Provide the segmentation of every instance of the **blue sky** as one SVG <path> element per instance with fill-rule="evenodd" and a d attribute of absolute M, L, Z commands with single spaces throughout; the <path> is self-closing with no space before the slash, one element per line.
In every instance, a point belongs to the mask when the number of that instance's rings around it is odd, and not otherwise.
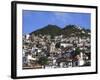
<path fill-rule="evenodd" d="M 88 13 L 78 13 L 64 12 L 59 12 L 45 11 L 37 11 L 27 10 L 23 10 L 22 17 L 23 26 L 22 24 L 23 28 L 23 34 L 26 34 L 36 30 L 42 28 L 47 25 L 49 24 L 56 25 L 62 28 L 64 28 L 66 25 L 73 24 L 80 26 L 83 28 L 85 28 L 90 29 L 91 25 L 91 21 L 90 23 L 91 19 L 91 15 Z"/>

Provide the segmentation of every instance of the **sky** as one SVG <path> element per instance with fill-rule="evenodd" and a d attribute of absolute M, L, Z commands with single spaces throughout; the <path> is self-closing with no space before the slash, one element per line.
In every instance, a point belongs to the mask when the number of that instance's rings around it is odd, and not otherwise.
<path fill-rule="evenodd" d="M 27 10 L 23 10 L 22 15 L 22 22 L 23 30 L 23 34 L 27 34 L 32 32 L 36 30 L 44 27 L 49 24 L 56 25 L 60 27 L 60 28 L 64 28 L 65 26 L 70 24 L 75 25 L 77 25 L 83 28 L 90 29 L 91 25 L 91 14 L 89 13 L 79 13 L 65 12 L 61 12 L 47 11 L 39 11 Z"/>

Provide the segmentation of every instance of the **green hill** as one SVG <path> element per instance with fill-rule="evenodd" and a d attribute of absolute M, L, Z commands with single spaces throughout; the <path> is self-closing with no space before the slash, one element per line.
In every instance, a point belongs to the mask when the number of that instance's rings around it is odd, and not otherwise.
<path fill-rule="evenodd" d="M 63 28 L 61 28 L 55 25 L 50 25 L 50 24 L 42 28 L 32 32 L 32 33 L 29 34 L 33 35 L 31 34 L 40 35 L 38 34 L 45 35 L 49 35 L 54 36 L 61 35 L 61 34 L 67 37 L 74 36 L 81 36 L 79 37 L 86 36 L 91 36 L 87 33 L 90 33 L 90 30 L 88 29 L 83 29 L 75 25 L 67 25 Z"/>
<path fill-rule="evenodd" d="M 62 29 L 59 27 L 55 25 L 48 25 L 43 28 L 37 30 L 29 34 L 33 34 L 38 35 L 40 34 L 45 35 L 49 35 L 54 36 L 59 35 L 59 31 L 60 33 Z"/>

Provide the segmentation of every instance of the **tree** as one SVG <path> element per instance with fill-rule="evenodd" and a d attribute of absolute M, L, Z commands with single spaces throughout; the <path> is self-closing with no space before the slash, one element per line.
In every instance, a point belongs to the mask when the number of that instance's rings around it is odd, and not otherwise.
<path fill-rule="evenodd" d="M 56 43 L 55 47 L 58 48 L 60 48 L 60 42 Z"/>
<path fill-rule="evenodd" d="M 49 64 L 48 63 L 48 58 L 46 57 L 40 57 L 38 63 L 44 67 L 45 69 L 45 65 Z"/>
<path fill-rule="evenodd" d="M 75 53 L 75 55 L 79 55 L 81 51 L 79 48 L 76 48 Z"/>

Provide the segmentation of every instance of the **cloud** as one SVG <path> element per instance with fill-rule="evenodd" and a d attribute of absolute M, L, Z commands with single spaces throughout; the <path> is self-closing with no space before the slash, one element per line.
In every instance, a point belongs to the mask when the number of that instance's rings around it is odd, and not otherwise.
<path fill-rule="evenodd" d="M 70 17 L 69 13 L 56 12 L 53 12 L 54 17 L 55 15 L 55 20 L 58 20 L 62 22 L 65 22 L 70 19 Z"/>

